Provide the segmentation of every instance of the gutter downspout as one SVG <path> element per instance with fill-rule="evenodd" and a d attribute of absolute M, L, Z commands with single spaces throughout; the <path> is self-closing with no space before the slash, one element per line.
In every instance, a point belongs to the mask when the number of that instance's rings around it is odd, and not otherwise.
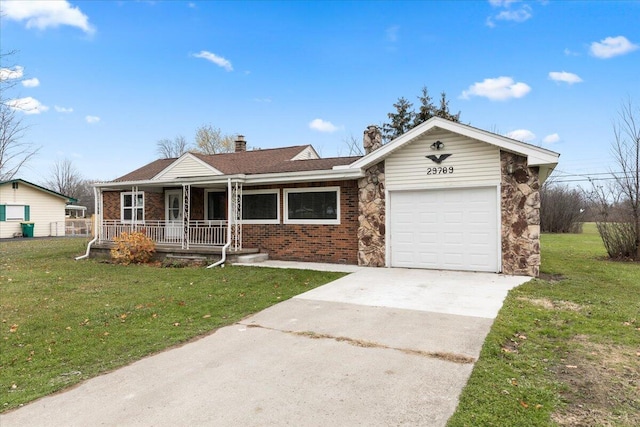
<path fill-rule="evenodd" d="M 94 238 L 88 243 L 86 253 L 82 255 L 75 258 L 76 261 L 89 257 L 91 247 L 98 239 L 99 235 L 98 224 L 99 220 L 98 215 L 99 210 L 98 209 L 98 189 L 94 186 L 94 201 L 95 223 Z"/>
<path fill-rule="evenodd" d="M 215 267 L 219 265 L 223 267 L 226 260 L 226 250 L 230 247 L 231 243 L 231 224 L 232 204 L 229 199 L 227 205 L 228 209 L 228 213 L 227 217 L 228 219 L 227 234 L 227 242 L 222 248 L 222 256 L 220 260 L 206 267 L 207 269 Z M 231 178 L 228 178 L 228 198 L 230 198 L 232 193 Z"/>

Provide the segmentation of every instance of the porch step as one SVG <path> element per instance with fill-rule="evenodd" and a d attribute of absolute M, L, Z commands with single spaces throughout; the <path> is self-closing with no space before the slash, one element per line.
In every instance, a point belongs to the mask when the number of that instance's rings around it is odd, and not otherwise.
<path fill-rule="evenodd" d="M 255 254 L 241 255 L 237 257 L 236 263 L 257 263 L 262 262 L 268 260 L 268 254 L 266 253 L 257 253 Z"/>
<path fill-rule="evenodd" d="M 206 261 L 208 257 L 196 255 L 177 254 L 169 254 L 164 258 L 173 259 L 185 260 L 198 261 Z"/>

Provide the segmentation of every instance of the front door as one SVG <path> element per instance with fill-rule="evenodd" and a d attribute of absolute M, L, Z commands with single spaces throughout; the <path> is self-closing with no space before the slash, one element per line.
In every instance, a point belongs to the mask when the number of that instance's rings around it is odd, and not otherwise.
<path fill-rule="evenodd" d="M 165 192 L 166 229 L 166 239 L 170 241 L 176 241 L 181 239 L 183 228 L 183 205 L 182 190 L 170 190 Z"/>

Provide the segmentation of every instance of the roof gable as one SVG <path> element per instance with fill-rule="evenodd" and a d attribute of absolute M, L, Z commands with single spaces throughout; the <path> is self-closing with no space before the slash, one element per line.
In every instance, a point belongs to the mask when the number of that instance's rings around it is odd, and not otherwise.
<path fill-rule="evenodd" d="M 433 117 L 380 148 L 365 156 L 350 165 L 355 168 L 366 168 L 383 160 L 391 154 L 422 136 L 436 129 L 441 129 L 465 136 L 475 140 L 496 146 L 506 151 L 512 152 L 526 157 L 530 166 L 543 166 L 550 169 L 554 168 L 558 161 L 559 154 L 545 149 L 466 125 L 437 117 Z"/>
<path fill-rule="evenodd" d="M 20 184 L 20 183 L 26 185 L 35 189 L 41 191 L 50 195 L 64 199 L 66 203 L 72 203 L 77 201 L 77 199 L 70 197 L 54 191 L 22 179 L 11 179 L 13 180 L 0 181 L 0 186 L 16 182 Z"/>
<path fill-rule="evenodd" d="M 152 178 L 154 180 L 167 180 L 184 177 L 208 176 L 215 175 L 222 175 L 223 173 L 198 157 L 192 153 L 186 153 L 177 159 Z"/>

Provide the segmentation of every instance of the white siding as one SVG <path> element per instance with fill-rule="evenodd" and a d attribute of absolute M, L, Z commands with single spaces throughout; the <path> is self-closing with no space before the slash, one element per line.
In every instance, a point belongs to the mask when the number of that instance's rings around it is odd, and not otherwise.
<path fill-rule="evenodd" d="M 206 164 L 193 156 L 185 156 L 177 160 L 157 176 L 154 178 L 158 180 L 173 179 L 185 177 L 220 175 L 221 173 L 214 168 Z"/>
<path fill-rule="evenodd" d="M 292 160 L 302 160 L 317 159 L 319 158 L 317 154 L 314 149 L 310 146 L 308 146 L 302 151 L 291 159 Z"/>
<path fill-rule="evenodd" d="M 34 222 L 34 237 L 42 237 L 51 235 L 52 223 L 61 222 L 65 222 L 65 200 L 60 197 L 55 196 L 48 193 L 34 188 L 26 184 L 19 182 L 17 191 L 13 189 L 10 182 L 0 186 L 0 204 L 13 203 L 21 204 L 30 206 L 30 222 Z M 13 237 L 13 234 L 21 231 L 21 221 L 0 221 L 0 238 L 8 238 Z"/>
<path fill-rule="evenodd" d="M 498 147 L 440 129 L 423 136 L 392 154 L 386 159 L 385 168 L 386 189 L 391 190 L 424 189 L 495 185 L 500 182 L 500 152 Z M 441 174 L 427 174 L 429 168 L 440 167 L 453 168 L 453 173 Z M 452 154 L 440 164 L 425 157 L 432 154 L 438 156 L 445 154 Z M 442 150 L 435 150 L 430 147 L 435 141 L 440 141 L 446 145 Z"/>

